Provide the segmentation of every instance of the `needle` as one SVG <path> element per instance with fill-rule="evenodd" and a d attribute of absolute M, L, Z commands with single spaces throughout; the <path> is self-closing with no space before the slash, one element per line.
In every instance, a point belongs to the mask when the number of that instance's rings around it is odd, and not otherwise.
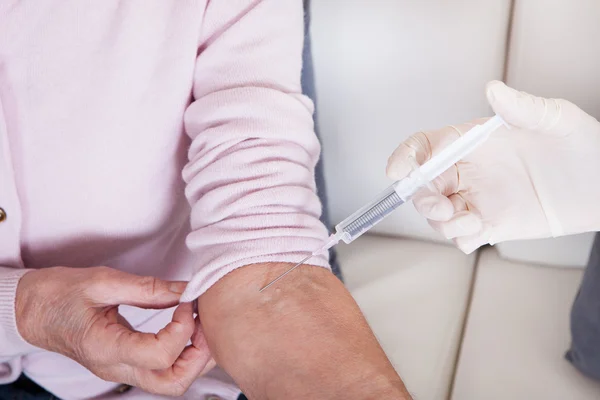
<path fill-rule="evenodd" d="M 313 253 L 308 256 L 300 262 L 276 278 L 258 291 L 262 292 L 274 284 L 279 281 L 291 272 L 297 268 L 302 265 L 311 258 L 313 257 Z"/>

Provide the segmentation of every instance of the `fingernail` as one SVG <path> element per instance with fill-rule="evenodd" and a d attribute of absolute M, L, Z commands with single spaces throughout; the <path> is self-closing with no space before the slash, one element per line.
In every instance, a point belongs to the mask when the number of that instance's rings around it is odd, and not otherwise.
<path fill-rule="evenodd" d="M 169 290 L 174 293 L 181 295 L 185 290 L 187 283 L 183 282 L 171 282 L 169 286 Z"/>

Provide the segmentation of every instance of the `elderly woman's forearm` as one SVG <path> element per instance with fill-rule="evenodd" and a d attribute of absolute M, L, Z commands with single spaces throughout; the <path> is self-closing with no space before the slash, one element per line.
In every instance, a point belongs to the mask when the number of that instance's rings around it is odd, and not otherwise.
<path fill-rule="evenodd" d="M 228 372 L 251 398 L 353 398 L 357 399 L 378 398 L 409 399 L 409 394 L 378 343 L 356 304 L 341 282 L 325 269 L 308 266 L 301 267 L 279 284 L 260 294 L 258 289 L 283 270 L 289 268 L 289 264 L 260 264 L 242 268 L 227 275 L 199 299 L 199 311 L 209 345 L 217 362 Z"/>

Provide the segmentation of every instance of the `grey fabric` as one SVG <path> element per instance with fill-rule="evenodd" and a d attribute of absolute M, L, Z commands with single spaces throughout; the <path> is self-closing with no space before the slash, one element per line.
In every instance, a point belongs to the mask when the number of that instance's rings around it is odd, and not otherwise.
<path fill-rule="evenodd" d="M 574 302 L 571 313 L 571 329 L 572 341 L 570 349 L 566 352 L 566 358 L 582 373 L 596 380 L 600 380 L 600 235 L 597 233 L 590 258 L 578 293 Z"/>
<path fill-rule="evenodd" d="M 310 27 L 310 0 L 304 0 L 305 18 L 305 39 L 303 55 L 302 88 L 305 95 L 312 99 L 316 106 L 317 102 L 315 89 L 314 74 L 311 46 Z M 323 212 L 320 220 L 331 230 L 331 226 L 329 216 L 328 203 L 323 170 L 323 161 L 322 157 L 316 167 L 316 183 L 318 195 L 323 205 Z M 335 250 L 331 249 L 329 258 L 333 273 L 341 279 L 342 277 Z M 317 114 L 315 111 L 315 131 L 318 137 L 320 137 L 320 133 L 317 121 Z"/>
<path fill-rule="evenodd" d="M 0 400 L 60 400 L 48 392 L 24 375 L 21 375 L 18 380 L 8 385 L 0 385 Z"/>

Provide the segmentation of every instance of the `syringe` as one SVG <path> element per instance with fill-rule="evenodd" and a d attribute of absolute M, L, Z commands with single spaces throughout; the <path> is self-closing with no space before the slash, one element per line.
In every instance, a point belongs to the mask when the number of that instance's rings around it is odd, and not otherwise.
<path fill-rule="evenodd" d="M 297 264 L 262 288 L 261 292 L 274 284 L 311 258 L 325 253 L 331 248 L 342 241 L 348 244 L 355 240 L 389 215 L 401 205 L 409 201 L 416 192 L 425 186 L 430 185 L 432 181 L 459 161 L 485 141 L 499 127 L 506 124 L 498 115 L 491 118 L 481 125 L 477 125 L 448 146 L 421 166 L 416 168 L 406 177 L 394 183 L 382 192 L 372 201 L 335 226 L 335 231 L 321 247 L 313 252 Z"/>

